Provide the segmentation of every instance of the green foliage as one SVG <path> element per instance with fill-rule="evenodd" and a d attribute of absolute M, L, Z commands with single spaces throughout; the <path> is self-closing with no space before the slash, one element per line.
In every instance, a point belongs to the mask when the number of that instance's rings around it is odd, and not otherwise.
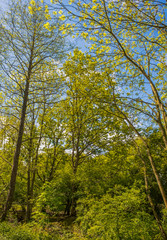
<path fill-rule="evenodd" d="M 32 231 L 33 230 L 26 225 L 18 225 L 17 228 L 14 224 L 6 223 L 8 222 L 4 222 L 0 224 L 0 235 L 1 233 L 3 237 L 10 240 L 36 240 L 40 239 L 38 238 L 36 233 Z"/>
<path fill-rule="evenodd" d="M 70 201 L 72 197 L 72 184 L 74 180 L 73 181 L 72 175 L 68 169 L 64 165 L 64 171 L 59 171 L 59 175 L 56 179 L 51 182 L 47 182 L 43 185 L 41 193 L 38 198 L 36 204 L 36 210 L 33 217 L 39 221 L 40 218 L 44 220 L 45 219 L 46 220 L 48 216 L 46 212 L 52 212 L 56 213 L 64 211 L 68 200 Z"/>
<path fill-rule="evenodd" d="M 167 213 L 164 209 L 162 189 L 166 189 L 167 183 L 167 167 L 166 163 L 167 155 L 167 116 L 165 99 L 166 95 L 166 56 L 165 13 L 165 4 L 163 0 L 158 4 L 152 5 L 154 1 L 107 1 L 95 0 L 89 1 L 69 0 L 71 12 L 67 12 L 68 4 L 66 0 L 51 1 L 62 10 L 53 12 L 54 18 L 50 15 L 48 6 L 42 0 L 22 1 L 12 0 L 11 14 L 2 19 L 0 39 L 3 40 L 0 46 L 0 59 L 3 58 L 2 91 L 0 98 L 2 105 L 2 115 L 0 119 L 0 204 L 3 209 L 9 186 L 13 155 L 15 151 L 21 112 L 22 101 L 24 97 L 25 83 L 29 77 L 30 84 L 23 138 L 18 166 L 18 173 L 12 207 L 15 211 L 15 216 L 10 212 L 9 219 L 13 221 L 17 213 L 23 209 L 27 222 L 32 216 L 35 221 L 28 224 L 10 224 L 5 222 L 0 224 L 0 239 L 22 240 L 94 239 L 105 240 L 116 239 L 131 240 L 156 240 L 161 239 L 157 224 L 152 215 L 155 209 L 163 228 L 167 229 Z M 76 47 L 73 53 L 69 53 L 67 61 L 63 61 L 66 34 L 73 31 L 79 22 L 78 35 L 88 41 L 89 52 L 84 53 Z M 68 229 L 65 223 L 70 214 L 74 213 L 77 204 L 77 224 L 73 223 Z M 153 205 L 152 210 L 146 197 L 150 197 Z M 73 9 L 77 9 L 78 20 L 73 14 Z M 63 218 L 64 225 L 58 222 L 58 216 Z M 32 63 L 32 72 L 28 78 L 29 67 Z M 67 9 L 62 9 L 64 2 Z M 71 25 L 74 18 L 75 24 Z"/>
<path fill-rule="evenodd" d="M 0 224 L 0 239 L 3 240 L 65 240 L 69 239 L 74 240 L 87 240 L 87 238 L 83 236 L 83 235 L 78 227 L 76 226 L 68 228 L 63 228 L 65 227 L 58 223 L 53 223 L 45 224 L 43 227 L 42 225 L 35 222 L 33 222 L 26 224 L 22 225 L 4 222 Z"/>
<path fill-rule="evenodd" d="M 148 240 L 152 240 L 155 235 L 158 234 L 158 228 L 153 218 L 150 214 L 146 212 L 146 202 L 145 195 L 138 190 L 134 188 L 130 189 L 123 189 L 118 186 L 115 190 L 115 195 L 113 196 L 109 193 L 105 194 L 101 199 L 94 198 L 88 199 L 90 198 L 84 199 L 79 201 L 78 212 L 79 216 L 78 221 L 81 227 L 88 238 L 89 239 L 117 239 L 138 240 L 143 239 Z"/>

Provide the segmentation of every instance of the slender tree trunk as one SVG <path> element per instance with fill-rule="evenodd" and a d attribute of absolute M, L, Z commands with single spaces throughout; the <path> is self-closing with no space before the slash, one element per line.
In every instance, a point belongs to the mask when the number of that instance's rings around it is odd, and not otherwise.
<path fill-rule="evenodd" d="M 30 221 L 31 217 L 31 207 L 32 209 L 31 204 L 32 206 L 31 199 L 31 165 L 32 157 L 33 141 L 33 131 L 35 122 L 34 113 L 34 108 L 33 111 L 33 116 L 32 123 L 30 131 L 30 135 L 29 150 L 28 162 L 27 179 L 27 203 L 26 220 L 27 222 Z"/>
<path fill-rule="evenodd" d="M 70 196 L 68 199 L 67 197 L 67 201 L 66 206 L 64 211 L 64 215 L 68 214 L 66 215 L 69 216 L 70 216 L 71 202 Z"/>
<path fill-rule="evenodd" d="M 149 147 L 147 145 L 147 152 L 152 168 L 154 175 L 157 181 L 157 183 L 159 187 L 161 193 L 165 206 L 166 209 L 167 207 L 167 201 L 166 194 L 165 192 L 162 184 L 157 171 L 155 165 L 153 161 L 152 155 L 151 155 Z"/>
<path fill-rule="evenodd" d="M 74 182 L 72 186 L 72 196 L 71 207 L 71 211 L 70 215 L 72 216 L 76 216 L 76 212 L 77 202 L 76 192 L 77 194 L 78 187 L 76 182 Z"/>
<path fill-rule="evenodd" d="M 72 184 L 72 194 L 71 207 L 71 211 L 70 215 L 72 216 L 76 216 L 77 199 L 77 198 L 76 194 L 78 190 L 78 185 L 76 180 L 76 176 L 78 168 L 79 158 L 78 150 L 77 148 L 77 153 L 75 159 L 75 163 L 73 167 L 74 181 Z"/>
<path fill-rule="evenodd" d="M 144 163 L 144 173 L 145 187 L 147 195 L 148 200 L 152 210 L 154 216 L 160 230 L 161 234 L 163 238 L 163 239 L 167 240 L 167 236 L 165 231 L 162 226 L 161 222 L 157 213 L 155 209 L 154 204 L 152 200 L 151 196 L 149 192 L 148 182 L 146 169 L 145 162 Z"/>
<path fill-rule="evenodd" d="M 149 187 L 147 175 L 147 170 L 146 166 L 145 161 L 142 156 L 139 148 L 136 143 L 135 143 L 137 147 L 139 155 L 139 156 L 141 159 L 143 163 L 144 169 L 144 176 L 145 186 L 147 197 L 153 213 L 155 219 L 157 223 L 160 230 L 161 234 L 163 238 L 163 239 L 167 240 L 167 236 L 165 231 L 162 225 L 158 215 L 157 213 L 153 202 L 149 191 Z"/>
<path fill-rule="evenodd" d="M 55 165 L 57 158 L 57 150 L 58 146 L 59 138 L 57 138 L 56 142 L 54 138 L 54 143 L 53 156 L 53 160 L 51 168 L 48 179 L 49 183 L 50 182 L 53 180 L 54 172 L 55 172 L 55 168 L 58 166 L 59 162 L 58 162 L 56 167 Z"/>
<path fill-rule="evenodd" d="M 165 191 L 160 178 L 155 165 L 154 162 L 152 155 L 150 151 L 150 148 L 146 141 L 142 136 L 140 133 L 135 127 L 126 114 L 121 110 L 117 104 L 115 94 L 113 89 L 113 98 L 115 105 L 115 106 L 118 111 L 122 116 L 123 119 L 127 121 L 125 121 L 126 125 L 128 123 L 130 127 L 131 127 L 141 140 L 145 146 L 146 148 L 147 154 L 152 168 L 154 175 L 156 179 L 157 184 L 159 188 L 162 198 L 164 202 L 165 208 L 167 208 L 167 199 Z"/>
<path fill-rule="evenodd" d="M 147 74 L 143 66 L 133 58 L 134 57 L 130 55 L 127 50 L 123 45 L 115 33 L 114 33 L 107 10 L 106 4 L 105 0 L 103 0 L 103 4 L 106 18 L 108 22 L 109 29 L 106 29 L 115 40 L 116 42 L 116 44 L 122 52 L 122 53 L 125 57 L 134 67 L 140 71 L 140 72 L 148 81 L 152 90 L 152 92 L 157 111 L 157 123 L 159 124 L 161 132 L 162 132 L 164 143 L 167 150 L 167 115 L 166 110 L 161 100 L 160 95 L 158 92 L 158 90 L 155 85 L 153 81 L 151 79 L 149 71 Z M 150 61 L 147 63 L 150 64 Z"/>
<path fill-rule="evenodd" d="M 11 207 L 13 201 L 15 189 L 18 166 L 20 153 L 22 142 L 22 138 L 24 130 L 24 126 L 26 111 L 28 99 L 29 86 L 29 82 L 31 70 L 30 69 L 29 76 L 26 81 L 26 85 L 24 93 L 24 97 L 23 101 L 21 117 L 18 136 L 16 147 L 16 148 L 13 161 L 13 165 L 10 182 L 8 197 L 7 198 L 3 213 L 1 217 L 1 221 L 4 221 L 6 218 L 8 211 Z"/>
<path fill-rule="evenodd" d="M 27 205 L 26 216 L 26 220 L 27 222 L 30 221 L 31 217 L 31 195 L 30 190 L 31 190 L 30 186 L 31 182 L 30 167 L 28 165 L 27 180 Z"/>
<path fill-rule="evenodd" d="M 27 213 L 26 220 L 29 221 L 30 221 L 32 212 L 33 205 L 32 200 L 33 202 L 34 189 L 35 179 L 36 177 L 38 158 L 39 149 L 42 138 L 43 126 L 44 119 L 45 113 L 45 102 L 44 105 L 44 111 L 42 117 L 40 133 L 39 140 L 37 145 L 35 158 L 34 167 L 32 174 L 32 180 L 30 176 L 31 172 L 31 169 L 28 169 L 28 187 L 27 185 L 28 195 L 27 209 Z"/>
<path fill-rule="evenodd" d="M 23 103 L 22 107 L 20 123 L 17 141 L 16 146 L 16 148 L 13 160 L 13 165 L 10 182 L 9 189 L 9 191 L 6 202 L 5 204 L 3 213 L 1 217 L 1 221 L 4 221 L 6 218 L 8 212 L 12 205 L 13 200 L 14 196 L 16 181 L 17 173 L 18 169 L 19 159 L 22 143 L 22 139 L 24 131 L 24 127 L 26 112 L 28 99 L 29 91 L 30 80 L 32 71 L 32 63 L 33 59 L 34 45 L 35 35 L 33 37 L 33 41 L 32 45 L 30 58 L 27 75 L 26 78 L 26 83 L 24 92 Z M 35 32 L 33 33 L 35 34 Z"/>

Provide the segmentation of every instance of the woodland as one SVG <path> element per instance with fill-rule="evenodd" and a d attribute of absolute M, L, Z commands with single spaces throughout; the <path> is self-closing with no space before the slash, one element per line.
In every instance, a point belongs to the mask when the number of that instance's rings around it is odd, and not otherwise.
<path fill-rule="evenodd" d="M 167 239 L 167 54 L 167 2 L 162 0 L 28 0 L 10 0 L 6 8 L 0 10 L 0 175 L 0 240 L 57 240 L 61 239 L 86 240 L 162 240 Z"/>

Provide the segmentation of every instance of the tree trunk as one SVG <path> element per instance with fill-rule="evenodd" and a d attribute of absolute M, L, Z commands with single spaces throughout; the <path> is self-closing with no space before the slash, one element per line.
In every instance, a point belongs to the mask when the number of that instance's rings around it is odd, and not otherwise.
<path fill-rule="evenodd" d="M 31 203 L 31 194 L 30 190 L 31 190 L 30 186 L 31 182 L 30 173 L 30 167 L 28 170 L 27 176 L 28 174 L 27 185 L 27 205 L 26 216 L 26 220 L 27 222 L 30 221 L 31 217 L 31 208 L 32 210 Z"/>
<path fill-rule="evenodd" d="M 4 221 L 6 218 L 8 211 L 11 207 L 13 201 L 15 189 L 17 173 L 19 160 L 20 152 L 22 143 L 22 139 L 24 130 L 24 126 L 26 111 L 28 99 L 29 86 L 29 82 L 31 70 L 29 71 L 29 75 L 26 81 L 26 86 L 25 88 L 23 101 L 21 117 L 18 136 L 16 147 L 16 148 L 13 161 L 13 165 L 10 182 L 9 189 L 8 197 L 7 198 L 3 213 L 1 217 L 1 221 Z"/>
<path fill-rule="evenodd" d="M 153 161 L 152 155 L 151 155 L 149 147 L 147 145 L 147 152 L 150 162 L 150 163 L 152 167 L 153 172 L 155 177 L 161 193 L 164 203 L 166 209 L 167 207 L 167 201 L 166 194 L 165 192 L 162 184 L 156 169 L 155 165 Z"/>
<path fill-rule="evenodd" d="M 31 52 L 29 64 L 28 69 L 28 73 L 26 77 L 26 84 L 24 92 L 23 103 L 22 107 L 20 123 L 18 137 L 17 139 L 16 148 L 13 160 L 13 165 L 10 182 L 9 189 L 8 197 L 7 198 L 3 213 L 1 217 L 1 221 L 3 221 L 5 220 L 9 209 L 11 208 L 14 196 L 16 181 L 17 174 L 18 168 L 19 159 L 22 143 L 22 139 L 24 131 L 24 126 L 26 113 L 28 98 L 30 81 L 32 69 L 32 63 L 34 47 L 34 39 L 33 37 L 33 42 Z"/>
<path fill-rule="evenodd" d="M 70 196 L 67 200 L 66 207 L 65 205 L 64 215 L 68 214 L 66 215 L 69 216 L 70 216 L 71 202 Z"/>
<path fill-rule="evenodd" d="M 31 163 L 32 157 L 33 141 L 33 131 L 35 122 L 34 115 L 34 111 L 33 114 L 33 118 L 31 127 L 30 131 L 30 135 L 29 150 L 28 162 L 27 165 L 28 163 L 27 178 L 27 203 L 26 220 L 27 222 L 30 221 L 31 217 L 31 207 L 32 209 L 31 204 Z"/>
<path fill-rule="evenodd" d="M 146 141 L 142 136 L 140 133 L 135 127 L 126 114 L 121 110 L 117 104 L 114 92 L 113 90 L 113 98 L 115 105 L 116 109 L 117 107 L 118 112 L 122 115 L 124 119 L 126 124 L 128 123 L 130 127 L 131 127 L 141 140 L 145 146 L 146 148 L 147 154 L 152 168 L 154 175 L 156 179 L 157 184 L 159 188 L 162 198 L 164 202 L 165 208 L 167 208 L 167 199 L 165 191 L 160 178 L 155 165 L 154 162 L 150 149 L 150 148 Z"/>
<path fill-rule="evenodd" d="M 145 163 L 143 159 L 142 159 L 144 166 L 144 173 L 145 187 L 147 195 L 148 200 L 152 210 L 154 216 L 160 230 L 161 234 L 163 238 L 163 239 L 167 240 L 167 236 L 165 231 L 162 226 L 161 222 L 157 213 L 155 209 L 154 204 L 152 200 L 151 196 L 149 192 L 148 181 L 147 176 L 147 172 Z"/>
<path fill-rule="evenodd" d="M 73 182 L 72 187 L 72 193 L 71 208 L 70 215 L 72 216 L 76 216 L 76 212 L 77 202 L 77 198 L 76 194 L 78 189 L 78 186 L 76 182 Z"/>
<path fill-rule="evenodd" d="M 40 134 L 36 150 L 35 160 L 34 164 L 34 168 L 32 172 L 32 180 L 31 177 L 31 170 L 29 165 L 28 174 L 27 191 L 27 197 L 28 195 L 27 204 L 27 213 L 26 220 L 29 221 L 30 221 L 32 212 L 33 205 L 32 200 L 33 202 L 34 188 L 35 180 L 36 176 L 38 159 L 38 154 L 40 146 L 41 141 L 42 139 L 43 125 L 45 113 L 45 102 L 44 105 L 44 109 L 42 117 L 41 125 Z M 32 135 L 30 140 L 30 141 L 32 141 Z M 33 142 L 31 142 L 30 147 L 31 148 L 32 143 Z M 30 153 L 30 158 L 32 157 Z M 28 160 L 31 161 L 31 159 Z M 30 150 L 31 152 L 31 149 Z"/>
<path fill-rule="evenodd" d="M 157 213 L 153 202 L 149 191 L 149 187 L 147 175 L 147 170 L 144 158 L 142 157 L 141 152 L 136 142 L 134 141 L 136 146 L 138 150 L 139 156 L 141 158 L 144 168 L 144 174 L 145 188 L 148 200 L 150 205 L 155 219 L 160 230 L 161 234 L 163 238 L 163 239 L 167 240 L 167 236 L 165 231 L 162 225 L 158 215 Z"/>

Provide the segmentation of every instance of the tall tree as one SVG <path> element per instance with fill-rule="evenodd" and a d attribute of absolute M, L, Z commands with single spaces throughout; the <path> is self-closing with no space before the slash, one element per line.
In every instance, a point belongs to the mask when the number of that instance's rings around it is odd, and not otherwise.
<path fill-rule="evenodd" d="M 90 97 L 89 95 L 93 88 L 91 88 L 96 80 L 104 78 L 103 77 L 100 72 L 96 71 L 96 67 L 89 54 L 85 54 L 77 49 L 74 50 L 74 55 L 70 54 L 68 59 L 63 66 L 63 79 L 65 76 L 66 92 L 66 98 L 63 105 L 65 113 L 64 117 L 64 121 L 65 129 L 64 138 L 66 145 L 65 149 L 69 152 L 71 159 L 71 164 L 74 176 L 77 180 L 77 175 L 78 169 L 83 162 L 87 160 L 91 156 L 97 155 L 104 151 L 107 144 L 109 140 L 109 135 L 114 133 L 114 129 L 116 125 L 111 121 L 113 120 L 110 116 L 110 127 L 109 127 L 106 116 L 97 107 L 96 103 L 94 102 L 94 98 Z M 72 207 L 72 214 L 76 213 L 75 212 L 76 199 L 73 199 Z M 73 190 L 74 196 L 77 190 L 77 185 L 74 180 Z"/>
<path fill-rule="evenodd" d="M 19 100 L 21 109 L 19 113 L 19 128 L 14 157 L 13 158 L 13 166 L 11 174 L 10 185 L 9 192 L 1 219 L 2 221 L 5 220 L 7 213 L 12 204 L 15 188 L 20 152 L 22 144 L 22 140 L 26 115 L 27 104 L 29 100 L 29 91 L 32 84 L 36 79 L 42 64 L 46 64 L 51 58 L 58 60 L 63 53 L 64 39 L 60 35 L 59 30 L 50 26 L 50 31 L 46 30 L 44 26 L 49 24 L 47 19 L 42 16 L 47 13 L 47 10 L 43 8 L 39 1 L 31 1 L 31 6 L 28 7 L 29 1 L 12 1 L 7 15 L 3 22 L 1 27 L 4 37 L 3 41 L 7 46 L 9 52 L 10 50 L 10 58 L 3 57 L 4 60 L 3 65 L 3 69 L 6 75 L 6 79 L 11 82 L 14 88 L 20 90 Z M 14 89 L 11 89 L 11 94 L 14 94 Z"/>
<path fill-rule="evenodd" d="M 90 49 L 91 54 L 97 57 L 95 61 L 102 65 L 104 70 L 107 67 L 113 70 L 110 79 L 114 79 L 116 83 L 116 89 L 109 85 L 112 89 L 108 103 L 110 105 L 115 105 L 115 110 L 120 118 L 128 124 L 141 139 L 145 145 L 149 159 L 163 199 L 165 207 L 167 207 L 167 199 L 165 191 L 159 175 L 155 166 L 154 160 L 148 143 L 145 139 L 147 132 L 147 127 L 157 126 L 160 130 L 163 137 L 164 144 L 164 148 L 167 148 L 167 116 L 165 99 L 166 95 L 165 89 L 167 84 L 165 82 L 166 74 L 165 70 L 166 66 L 166 30 L 167 26 L 166 21 L 166 3 L 163 1 L 133 1 L 129 0 L 125 1 L 115 1 L 94 0 L 90 1 L 71 1 L 67 4 L 63 1 L 59 1 L 59 7 L 63 9 L 63 16 L 73 16 L 77 29 L 77 33 L 91 44 Z M 101 94 L 101 102 L 104 98 Z M 140 129 L 142 123 L 142 133 Z M 137 118 L 138 123 L 134 122 Z M 118 91 L 122 94 L 116 94 Z"/>

